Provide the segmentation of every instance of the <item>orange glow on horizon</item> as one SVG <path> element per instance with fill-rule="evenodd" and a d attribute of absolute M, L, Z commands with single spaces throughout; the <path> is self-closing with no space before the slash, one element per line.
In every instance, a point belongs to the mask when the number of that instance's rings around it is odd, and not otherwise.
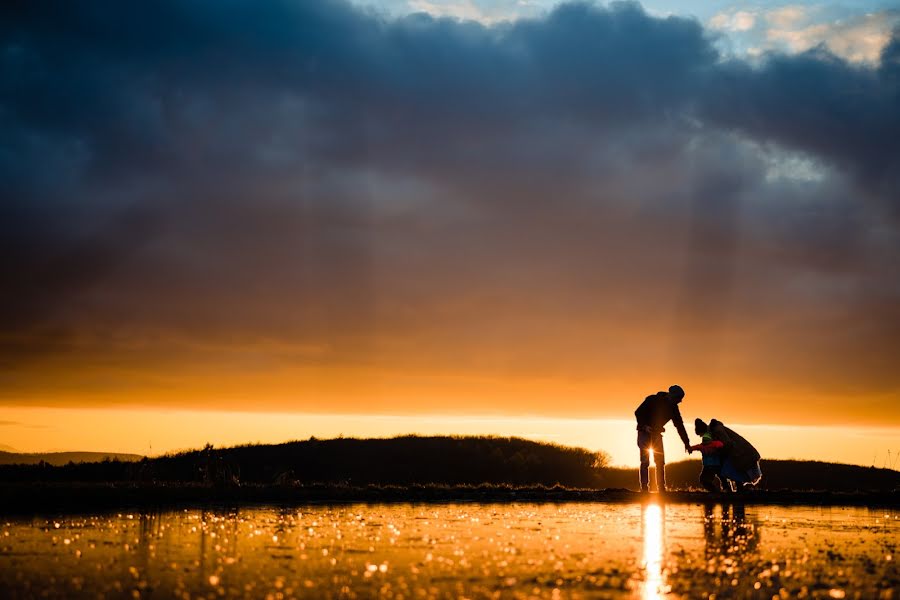
<path fill-rule="evenodd" d="M 407 434 L 436 435 L 486 435 L 513 436 L 606 452 L 614 465 L 635 466 L 639 463 L 634 422 L 627 419 L 593 419 L 468 415 L 369 415 L 167 410 L 155 409 L 74 409 L 17 407 L 4 410 L 4 419 L 0 425 L 1 443 L 21 452 L 69 451 L 98 451 L 156 455 L 167 452 L 201 447 L 207 442 L 220 446 L 254 443 L 278 443 L 315 436 L 321 439 L 337 437 L 388 437 Z M 792 458 L 880 466 L 885 466 L 888 449 L 896 457 L 900 448 L 900 428 L 844 427 L 809 427 L 786 425 L 750 425 L 731 422 L 732 426 L 755 444 L 765 458 Z M 676 433 L 668 426 L 664 439 L 667 463 L 690 458 L 684 451 Z M 694 415 L 685 411 L 686 421 Z"/>
<path fill-rule="evenodd" d="M 601 364 L 593 374 L 575 366 L 570 374 L 549 365 L 530 369 L 484 365 L 437 368 L 423 365 L 413 368 L 376 364 L 365 366 L 323 364 L 298 368 L 292 361 L 297 357 L 250 345 L 244 350 L 202 357 L 182 356 L 176 351 L 168 358 L 132 356 L 119 366 L 114 359 L 65 357 L 60 363 L 39 361 L 19 366 L 0 393 L 0 403 L 8 408 L 32 406 L 62 408 L 176 410 L 300 413 L 382 414 L 409 415 L 419 413 L 461 415 L 493 414 L 555 418 L 628 418 L 644 396 L 678 382 L 688 391 L 682 410 L 687 414 L 731 422 L 900 427 L 900 411 L 894 410 L 897 395 L 841 388 L 823 389 L 794 385 L 779 385 L 767 379 L 743 379 L 728 371 L 684 370 L 633 365 L 611 376 Z"/>

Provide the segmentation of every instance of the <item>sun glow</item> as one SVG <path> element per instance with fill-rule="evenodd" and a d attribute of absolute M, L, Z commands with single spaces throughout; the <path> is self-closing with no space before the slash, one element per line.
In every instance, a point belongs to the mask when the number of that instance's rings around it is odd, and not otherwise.
<path fill-rule="evenodd" d="M 639 459 L 633 419 L 569 419 L 534 416 L 486 415 L 384 415 L 290 413 L 189 410 L 169 410 L 138 406 L 132 409 L 91 408 L 6 407 L 0 422 L 0 443 L 21 452 L 72 451 L 120 452 L 155 455 L 181 449 L 199 448 L 208 442 L 218 446 L 252 443 L 279 443 L 313 436 L 324 439 L 335 437 L 386 437 L 415 433 L 423 435 L 487 435 L 514 436 L 601 451 L 609 454 L 613 465 L 636 466 Z M 753 442 L 765 458 L 799 458 L 882 466 L 900 466 L 893 453 L 889 464 L 887 451 L 898 447 L 900 428 L 808 427 L 769 425 L 746 425 L 737 423 L 732 426 Z M 675 432 L 664 437 L 665 454 L 673 462 L 687 457 Z"/>
<path fill-rule="evenodd" d="M 637 457 L 632 421 L 612 421 L 596 419 L 558 419 L 526 416 L 444 415 L 385 415 L 240 412 L 141 408 L 129 409 L 80 409 L 33 407 L 14 407 L 6 410 L 0 423 L 1 442 L 21 452 L 38 452 L 72 450 L 122 452 L 155 455 L 167 452 L 201 447 L 208 442 L 220 447 L 248 443 L 280 443 L 314 436 L 321 439 L 341 437 L 389 437 L 408 434 L 433 435 L 486 435 L 513 436 L 605 451 L 619 464 L 626 464 Z"/>

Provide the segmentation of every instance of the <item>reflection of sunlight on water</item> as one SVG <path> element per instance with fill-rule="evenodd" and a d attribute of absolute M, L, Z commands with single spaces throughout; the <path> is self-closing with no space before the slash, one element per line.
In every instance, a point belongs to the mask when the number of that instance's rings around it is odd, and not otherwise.
<path fill-rule="evenodd" d="M 649 504 L 644 506 L 643 523 L 643 541 L 644 545 L 643 562 L 645 573 L 643 596 L 644 600 L 652 600 L 661 599 L 668 589 L 664 585 L 662 569 L 663 547 L 663 525 L 664 517 L 662 507 L 657 504 Z"/>
<path fill-rule="evenodd" d="M 306 597 L 310 598 L 449 597 L 565 597 L 662 599 L 671 597 L 772 598 L 812 596 L 826 598 L 889 598 L 897 600 L 900 512 L 884 509 L 757 506 L 745 509 L 737 504 L 663 504 L 653 495 L 643 507 L 614 504 L 434 504 L 253 507 L 218 510 L 184 509 L 154 513 L 0 518 L 0 598 L 77 598 L 158 596 L 182 598 Z"/>

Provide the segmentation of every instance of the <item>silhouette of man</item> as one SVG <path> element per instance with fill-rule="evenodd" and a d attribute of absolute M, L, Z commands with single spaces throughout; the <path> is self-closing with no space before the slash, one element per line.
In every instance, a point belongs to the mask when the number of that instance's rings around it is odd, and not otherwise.
<path fill-rule="evenodd" d="M 650 453 L 654 455 L 658 492 L 666 492 L 664 447 L 662 435 L 666 424 L 671 420 L 675 426 L 684 444 L 685 451 L 690 453 L 690 443 L 678 405 L 685 396 L 684 390 L 678 385 L 672 385 L 667 392 L 662 392 L 646 397 L 635 412 L 637 423 L 637 444 L 640 450 L 640 483 L 642 492 L 649 492 L 649 475 Z"/>

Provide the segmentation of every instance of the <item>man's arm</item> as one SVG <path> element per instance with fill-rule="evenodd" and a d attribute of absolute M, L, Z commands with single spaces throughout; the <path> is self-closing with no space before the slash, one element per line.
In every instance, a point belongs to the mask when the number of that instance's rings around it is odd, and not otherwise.
<path fill-rule="evenodd" d="M 672 421 L 676 428 L 680 437 L 684 443 L 685 449 L 689 451 L 690 445 L 690 441 L 687 432 L 686 432 L 681 414 L 677 404 L 672 404 Z"/>

